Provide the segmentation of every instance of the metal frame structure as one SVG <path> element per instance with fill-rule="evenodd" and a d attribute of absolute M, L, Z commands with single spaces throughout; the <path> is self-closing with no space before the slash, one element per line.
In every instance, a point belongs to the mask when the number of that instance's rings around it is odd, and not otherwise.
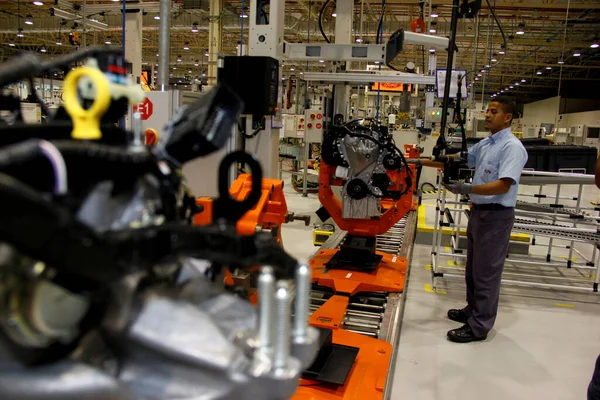
<path fill-rule="evenodd" d="M 541 259 L 517 257 L 511 256 L 507 258 L 502 282 L 507 284 L 545 288 L 588 291 L 597 292 L 600 279 L 600 253 L 596 250 L 600 243 L 600 218 L 584 213 L 581 204 L 583 185 L 594 185 L 594 175 L 529 171 L 523 171 L 520 185 L 540 186 L 537 203 L 517 202 L 513 232 L 527 233 L 532 235 L 531 245 L 542 245 L 536 242 L 538 237 L 548 237 L 546 257 Z M 462 215 L 467 209 L 467 203 L 455 195 L 453 200 L 447 200 L 446 190 L 440 185 L 436 202 L 436 207 L 431 258 L 432 288 L 436 288 L 438 278 L 457 278 L 464 279 L 464 275 L 443 272 L 442 270 L 464 270 L 456 266 L 442 267 L 441 258 L 450 257 L 455 262 L 466 258 L 459 246 L 460 228 L 467 228 L 462 222 Z M 562 198 L 576 203 L 574 208 L 566 208 L 564 204 L 559 204 L 561 185 L 579 185 L 577 197 Z M 561 276 L 512 271 L 512 267 L 523 269 L 539 267 L 561 269 Z M 444 227 L 451 227 L 452 252 L 442 252 L 442 236 Z M 553 260 L 552 248 L 566 248 L 570 251 L 565 261 Z M 593 252 L 589 258 L 576 248 L 576 244 L 592 246 Z M 556 185 L 555 195 L 542 195 L 543 185 Z M 593 279 L 593 285 L 586 287 L 577 284 L 584 279 Z M 580 271 L 580 276 L 564 276 L 565 270 Z M 551 204 L 540 204 L 540 198 L 553 198 L 555 202 Z M 581 262 L 573 262 L 575 252 L 585 261 Z M 537 281 L 559 280 L 565 284 L 557 284 Z M 556 240 L 567 241 L 568 245 L 556 245 Z M 438 171 L 439 181 L 442 182 L 442 172 Z M 515 279 L 508 279 L 506 275 L 514 275 Z"/>

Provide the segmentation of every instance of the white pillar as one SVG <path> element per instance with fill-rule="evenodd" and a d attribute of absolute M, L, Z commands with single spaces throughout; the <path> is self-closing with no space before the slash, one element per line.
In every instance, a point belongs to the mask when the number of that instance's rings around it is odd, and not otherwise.
<path fill-rule="evenodd" d="M 223 0 L 210 0 L 209 38 L 209 46 L 208 50 L 209 52 L 207 74 L 207 84 L 210 86 L 214 86 L 217 82 L 218 60 L 218 56 L 222 49 L 222 22 Z"/>
<path fill-rule="evenodd" d="M 352 39 L 353 17 L 353 0 L 336 0 L 336 12 L 337 16 L 335 22 L 335 44 L 351 44 Z M 344 120 L 348 120 L 349 110 L 349 106 L 350 86 L 341 84 L 334 85 L 334 114 L 343 114 Z M 346 66 L 347 70 L 351 68 L 349 61 Z"/>
<path fill-rule="evenodd" d="M 136 12 L 128 12 L 126 15 L 125 40 L 125 57 L 128 62 L 132 64 L 132 74 L 134 83 L 139 83 L 142 69 L 142 14 L 139 10 Z"/>
<path fill-rule="evenodd" d="M 268 24 L 258 24 L 256 19 L 259 12 L 257 3 L 257 0 L 251 0 L 250 3 L 249 22 L 250 22 L 248 43 L 250 56 L 266 56 L 281 60 L 283 54 L 283 50 L 285 7 L 285 2 L 278 0 L 270 0 Z M 263 171 L 263 176 L 269 178 L 278 179 L 279 157 L 279 129 L 273 129 L 271 126 L 271 117 L 267 115 L 266 119 L 265 130 L 260 132 L 256 138 L 246 140 L 246 151 L 254 153 L 260 161 Z M 277 77 L 281 83 L 282 72 L 280 68 L 279 77 Z M 278 102 L 281 103 L 281 96 L 278 96 Z M 281 111 L 282 105 L 278 103 L 278 107 Z"/>

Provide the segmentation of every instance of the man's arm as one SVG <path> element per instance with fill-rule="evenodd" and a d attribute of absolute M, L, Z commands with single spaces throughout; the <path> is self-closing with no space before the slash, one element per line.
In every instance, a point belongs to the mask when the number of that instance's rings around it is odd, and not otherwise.
<path fill-rule="evenodd" d="M 502 178 L 495 181 L 479 185 L 473 186 L 472 191 L 473 194 L 482 195 L 495 195 L 504 194 L 508 192 L 513 182 L 512 178 Z"/>
<path fill-rule="evenodd" d="M 415 163 L 422 166 L 429 167 L 439 168 L 443 168 L 445 163 L 445 158 L 449 158 L 458 159 L 460 154 L 461 153 L 457 153 L 449 155 L 443 156 L 442 155 L 440 160 L 433 160 L 424 158 L 418 159 L 410 159 L 406 161 L 410 163 Z"/>

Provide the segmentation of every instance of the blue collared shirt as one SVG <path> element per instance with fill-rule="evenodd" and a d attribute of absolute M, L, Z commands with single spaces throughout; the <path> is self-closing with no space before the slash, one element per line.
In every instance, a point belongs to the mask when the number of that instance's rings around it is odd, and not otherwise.
<path fill-rule="evenodd" d="M 508 192 L 504 194 L 496 195 L 483 195 L 471 194 L 470 197 L 473 203 L 478 204 L 488 204 L 493 203 L 500 204 L 507 207 L 514 207 L 516 203 L 518 191 L 518 185 L 522 170 L 526 163 L 528 158 L 527 152 L 522 144 L 513 134 L 510 127 L 497 132 L 482 140 L 468 150 L 468 164 L 469 168 L 475 168 L 474 178 L 472 184 L 475 186 L 495 181 L 504 178 L 511 178 L 513 182 Z"/>

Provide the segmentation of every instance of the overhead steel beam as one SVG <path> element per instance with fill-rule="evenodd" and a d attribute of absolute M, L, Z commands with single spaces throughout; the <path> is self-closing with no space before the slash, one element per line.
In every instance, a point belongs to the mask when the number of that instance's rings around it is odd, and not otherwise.
<path fill-rule="evenodd" d="M 435 77 L 416 74 L 398 72 L 392 73 L 382 73 L 378 72 L 368 73 L 337 73 L 315 72 L 306 72 L 301 79 L 308 81 L 314 81 L 322 83 L 336 83 L 359 84 L 368 84 L 378 82 L 405 83 L 410 84 L 416 84 L 431 85 L 435 84 Z"/>

